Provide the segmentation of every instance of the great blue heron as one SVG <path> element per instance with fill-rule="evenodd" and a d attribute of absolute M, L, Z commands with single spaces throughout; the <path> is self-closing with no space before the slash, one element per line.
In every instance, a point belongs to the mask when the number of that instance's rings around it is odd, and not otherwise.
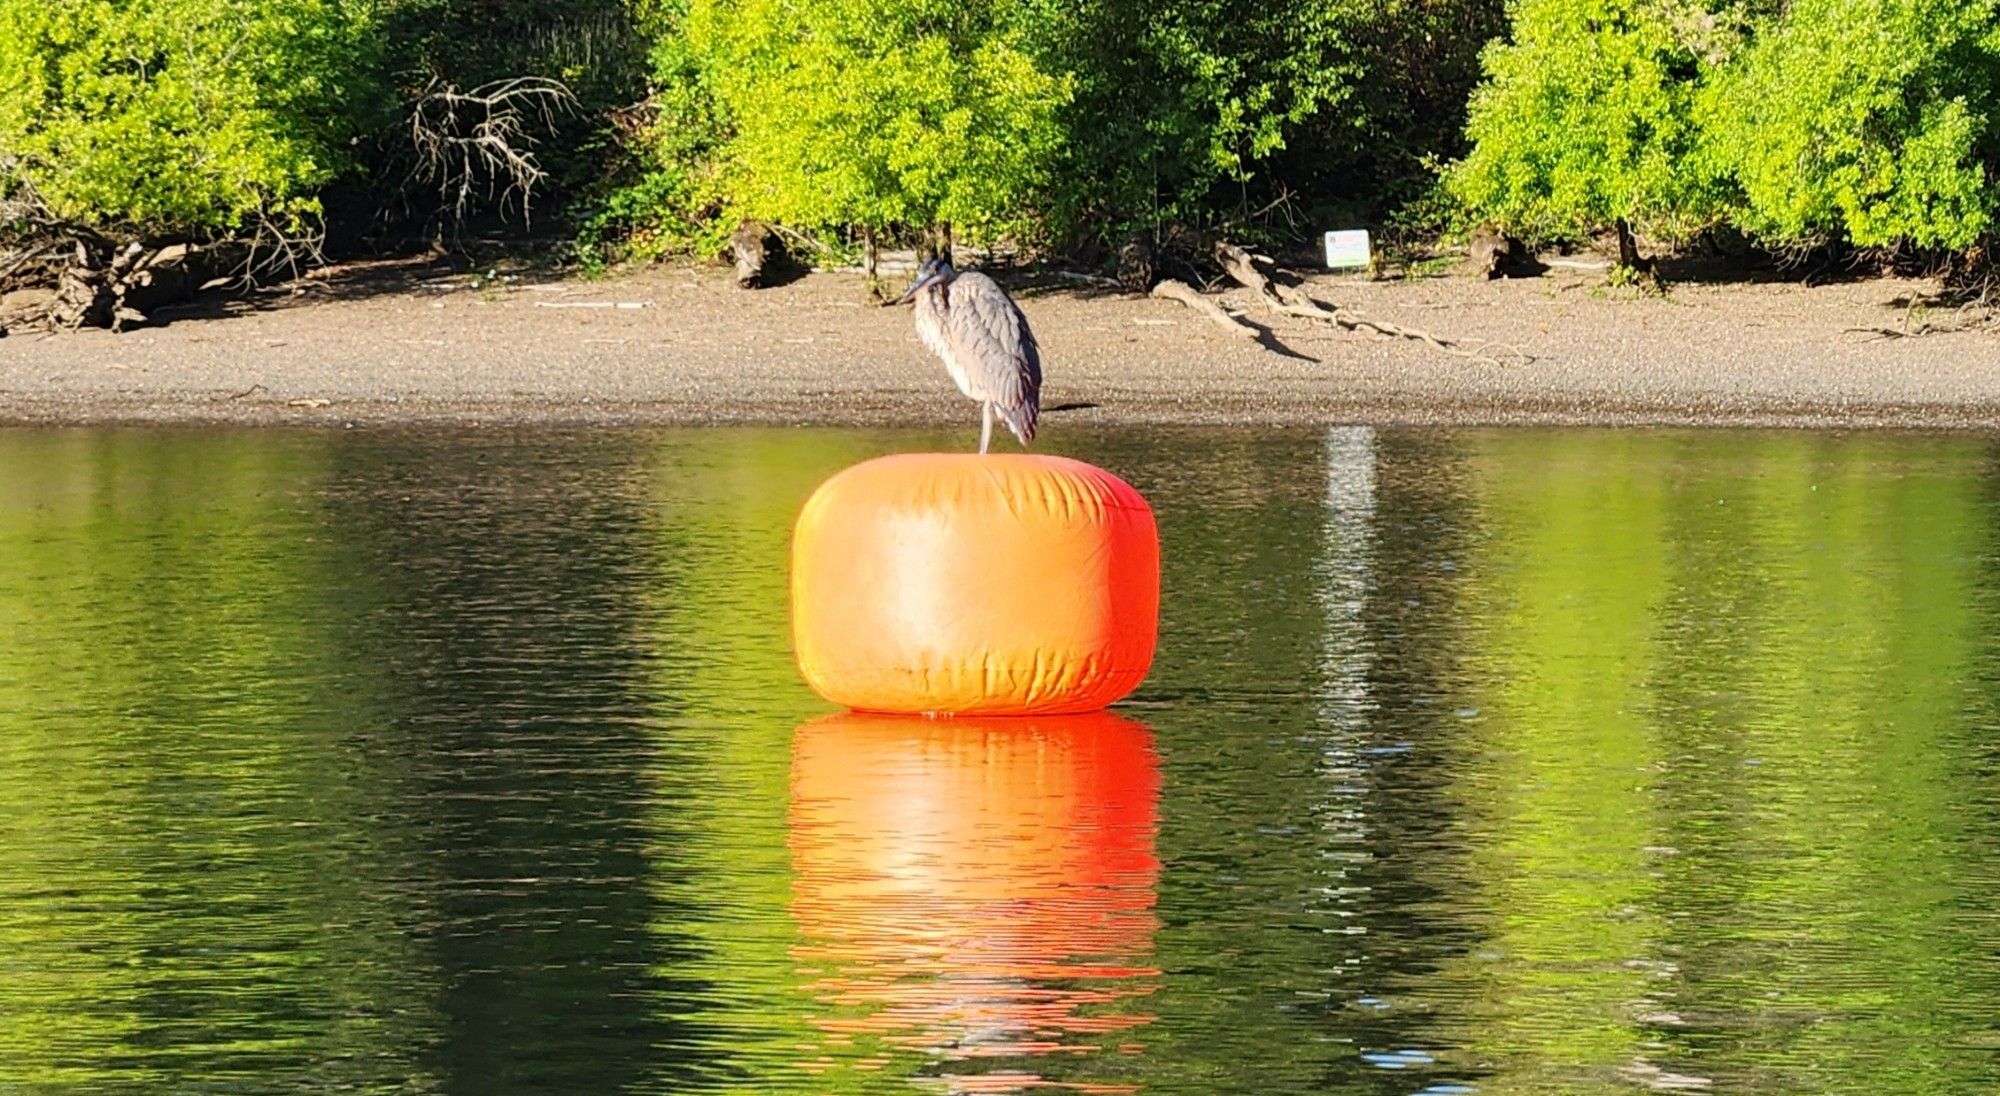
<path fill-rule="evenodd" d="M 957 273 L 948 261 L 930 258 L 920 267 L 916 281 L 898 303 L 915 300 L 915 327 L 924 344 L 941 358 L 948 372 L 962 393 L 982 404 L 981 454 L 988 451 L 995 412 L 1024 447 L 1033 439 L 1038 415 L 1041 378 L 1039 348 L 1023 314 L 996 282 L 980 272 Z"/>

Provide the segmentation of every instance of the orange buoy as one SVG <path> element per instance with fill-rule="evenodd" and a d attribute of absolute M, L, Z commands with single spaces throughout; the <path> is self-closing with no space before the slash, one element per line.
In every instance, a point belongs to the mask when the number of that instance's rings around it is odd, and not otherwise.
<path fill-rule="evenodd" d="M 1155 649 L 1159 592 L 1159 549 L 1152 511 L 1136 490 L 1107 471 L 1067 458 L 1027 454 L 924 454 L 883 457 L 848 468 L 823 483 L 805 505 L 794 533 L 791 584 L 795 655 L 806 682 L 826 699 L 855 709 L 901 713 L 1048 714 L 1098 711 L 1130 693 L 1145 677 Z"/>

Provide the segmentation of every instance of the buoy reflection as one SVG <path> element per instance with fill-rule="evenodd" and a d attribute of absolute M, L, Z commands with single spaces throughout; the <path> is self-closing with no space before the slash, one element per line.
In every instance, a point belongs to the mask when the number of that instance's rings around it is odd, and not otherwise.
<path fill-rule="evenodd" d="M 795 954 L 813 996 L 827 1007 L 813 1022 L 823 1038 L 809 1066 L 900 1072 L 930 1062 L 1138 1051 L 1134 1030 L 1152 1020 L 1142 1001 L 1159 983 L 1151 958 L 1158 865 L 1154 849 L 1159 776 L 1149 730 L 1109 713 L 1044 718 L 944 719 L 847 713 L 810 722 L 797 730 L 793 745 L 790 841 L 794 867 L 793 911 L 803 939 Z M 948 1092 L 992 1092 L 1055 1085 L 1097 1092 L 1132 1091 L 1089 1067 L 1031 1068 L 1034 1063 L 992 1061 L 993 1073 L 946 1069 L 939 1081 Z"/>

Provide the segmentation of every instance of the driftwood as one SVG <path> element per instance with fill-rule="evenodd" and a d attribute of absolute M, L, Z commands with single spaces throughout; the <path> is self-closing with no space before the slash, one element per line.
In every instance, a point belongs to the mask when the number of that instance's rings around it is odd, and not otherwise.
<path fill-rule="evenodd" d="M 1260 333 L 1257 329 L 1230 315 L 1213 300 L 1204 296 L 1187 284 L 1174 279 L 1165 279 L 1153 286 L 1150 292 L 1150 296 L 1177 301 L 1196 311 L 1232 333 L 1242 337 L 1254 339 L 1259 337 Z"/>
<path fill-rule="evenodd" d="M 49 308 L 48 322 L 59 327 L 105 326 L 120 332 L 129 324 L 145 323 L 146 316 L 133 298 L 153 283 L 160 274 L 186 259 L 188 248 L 178 245 L 153 251 L 134 241 L 116 253 L 107 264 L 99 264 L 86 245 L 77 244 L 77 262 L 63 271 L 57 287 L 57 297 Z"/>
<path fill-rule="evenodd" d="M 1058 269 L 1052 269 L 1047 272 L 1052 277 L 1071 282 L 1114 290 L 1127 288 L 1120 282 L 1111 278 L 1080 272 Z"/>
<path fill-rule="evenodd" d="M 1468 265 L 1473 275 L 1489 279 L 1538 276 L 1548 268 L 1539 261 L 1524 242 L 1489 225 L 1474 233 L 1470 240 Z"/>
<path fill-rule="evenodd" d="M 768 254 L 768 244 L 775 241 L 769 229 L 759 221 L 745 220 L 732 236 L 730 242 L 735 261 L 735 281 L 740 288 L 754 288 L 762 284 L 762 277 Z"/>
<path fill-rule="evenodd" d="M 241 246 L 224 245 L 193 247 L 182 244 L 154 247 L 133 241 L 113 252 L 101 239 L 71 239 L 60 253 L 44 247 L 19 253 L 34 256 L 34 262 L 16 262 L 9 267 L 10 279 L 0 288 L 0 327 L 17 330 L 60 329 L 99 326 L 117 331 L 146 321 L 148 313 L 163 305 L 187 299 L 229 269 L 240 268 L 244 261 Z M 33 278 L 20 277 L 31 270 Z"/>
<path fill-rule="evenodd" d="M 1334 324 L 1346 330 L 1366 330 L 1391 338 L 1420 341 L 1441 352 L 1489 364 L 1501 364 L 1501 357 L 1489 352 L 1496 349 L 1504 352 L 1506 357 L 1524 363 L 1533 360 L 1530 356 L 1506 344 L 1484 342 L 1468 347 L 1417 328 L 1408 328 L 1384 321 L 1367 318 L 1349 310 L 1337 310 L 1321 304 L 1296 287 L 1276 283 L 1258 267 L 1258 257 L 1238 246 L 1222 241 L 1215 245 L 1215 257 L 1228 276 L 1239 284 L 1256 292 L 1267 307 L 1280 314 Z"/>

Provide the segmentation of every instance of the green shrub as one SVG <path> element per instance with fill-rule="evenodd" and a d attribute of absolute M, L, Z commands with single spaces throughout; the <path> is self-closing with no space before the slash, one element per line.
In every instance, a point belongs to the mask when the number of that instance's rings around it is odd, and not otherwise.
<path fill-rule="evenodd" d="M 632 17 L 640 34 L 651 44 L 647 55 L 651 92 L 622 135 L 612 158 L 615 166 L 596 190 L 593 207 L 580 226 L 578 251 L 587 268 L 595 269 L 615 258 L 653 259 L 673 252 L 710 257 L 720 252 L 734 226 L 722 216 L 727 205 L 719 159 L 727 132 L 718 102 L 704 80 L 702 64 L 687 34 L 688 0 L 634 0 Z"/>
<path fill-rule="evenodd" d="M 1076 74 L 1076 106 L 1064 116 L 1068 142 L 1063 185 L 1075 191 L 1065 197 L 1086 224 L 1107 214 L 1114 220 L 1198 219 L 1212 208 L 1219 185 L 1251 179 L 1299 125 L 1347 96 L 1356 73 L 1349 33 L 1362 5 L 1346 0 L 1286 0 L 1254 6 L 1223 0 L 1106 0 L 1084 5 L 1074 20 L 1048 19 L 1043 25 L 1057 30 L 1044 47 L 1058 66 Z"/>
<path fill-rule="evenodd" d="M 640 145 L 642 166 L 603 204 L 586 237 L 628 229 L 641 244 L 716 239 L 704 217 L 748 215 L 808 227 L 917 227 L 939 221 L 1069 244 L 1097 245 L 1173 222 L 1210 224 L 1289 191 L 1305 204 L 1379 210 L 1378 193 L 1428 172 L 1424 159 L 1453 144 L 1481 33 L 1496 21 L 1500 0 L 1377 3 L 1373 0 L 1196 0 L 973 0 L 836 0 L 786 5 L 760 0 L 662 0 L 644 11 L 659 40 L 653 64 L 657 121 Z M 1389 83 L 1368 78 L 1374 64 L 1397 74 Z"/>
<path fill-rule="evenodd" d="M 1681 237 L 1724 213 L 1722 188 L 1700 168 L 1694 103 L 1705 70 L 1724 54 L 1730 37 L 1715 15 L 1696 4 L 1675 4 L 1665 0 L 1515 0 L 1510 40 L 1490 46 L 1484 60 L 1488 81 L 1473 94 L 1467 131 L 1473 149 L 1449 174 L 1448 186 L 1472 213 L 1534 240 L 1576 238 L 1607 226 L 1618 226 L 1630 263 L 1630 228 Z"/>
<path fill-rule="evenodd" d="M 1372 189 L 1410 173 L 1428 148 L 1408 153 L 1407 113 L 1390 121 L 1406 104 L 1428 115 L 1402 94 L 1415 86 L 1376 87 L 1371 65 L 1388 65 L 1421 36 L 1414 28 L 1434 16 L 1482 6 L 1497 9 L 1497 0 L 1446 0 L 1430 6 L 1357 0 L 1279 0 L 1255 5 L 1226 0 L 1104 0 L 1078 6 L 1051 1 L 1038 25 L 1037 48 L 1052 69 L 1073 74 L 1078 92 L 1061 117 L 1066 143 L 1050 204 L 1063 229 L 1110 239 L 1173 222 L 1200 224 L 1234 216 L 1288 191 L 1309 205 L 1369 206 L 1373 195 L 1355 195 L 1356 183 Z M 1449 109 L 1433 133 L 1456 136 Z M 1460 105 L 1471 82 L 1469 71 L 1455 95 Z"/>
<path fill-rule="evenodd" d="M 1800 245 L 1839 239 L 1867 248 L 1907 241 L 1925 247 L 1967 248 L 1992 227 L 2000 205 L 2000 3 L 1992 0 L 1795 0 L 1783 14 L 1760 24 L 1753 43 L 1703 97 L 1701 114 L 1715 173 L 1731 176 L 1742 191 L 1739 227 L 1772 244 Z"/>
<path fill-rule="evenodd" d="M 728 134 L 717 150 L 733 213 L 803 227 L 956 225 L 987 234 L 1025 229 L 1061 140 L 1055 112 L 1068 94 L 1068 80 L 1043 70 L 1023 47 L 1023 6 L 1015 0 L 835 0 L 801 5 L 769 0 L 692 0 L 685 25 L 689 56 L 703 88 L 713 94 Z"/>
<path fill-rule="evenodd" d="M 386 97 L 367 9 L 353 0 L 0 0 L 0 144 L 11 160 L 9 185 L 31 184 L 58 217 L 93 227 L 144 236 L 232 232 L 261 217 L 298 227 L 316 212 L 318 188 L 351 166 L 350 143 L 381 120 Z"/>

